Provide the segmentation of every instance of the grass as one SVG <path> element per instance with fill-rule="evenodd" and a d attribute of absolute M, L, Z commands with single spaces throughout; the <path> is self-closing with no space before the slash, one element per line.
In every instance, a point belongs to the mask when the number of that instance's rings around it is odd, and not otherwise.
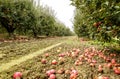
<path fill-rule="evenodd" d="M 12 77 L 13 73 L 18 71 L 23 73 L 23 79 L 48 79 L 48 78 L 45 73 L 46 73 L 47 70 L 54 69 L 57 71 L 62 68 L 64 68 L 65 71 L 68 70 L 74 69 L 78 71 L 79 74 L 77 79 L 96 79 L 99 75 L 106 76 L 110 77 L 110 79 L 119 79 L 120 77 L 120 75 L 114 74 L 114 73 L 113 69 L 109 69 L 105 67 L 104 68 L 104 72 L 102 73 L 100 73 L 97 71 L 99 63 L 100 64 L 102 65 L 108 63 L 102 58 L 97 57 L 99 56 L 94 56 L 93 59 L 97 60 L 97 65 L 96 63 L 95 67 L 91 67 L 88 62 L 87 63 L 84 57 L 83 60 L 83 64 L 77 66 L 74 64 L 75 62 L 79 57 L 80 56 L 85 54 L 85 49 L 92 49 L 90 48 L 95 47 L 96 52 L 100 50 L 102 50 L 106 49 L 106 48 L 97 42 L 97 44 L 96 44 L 92 41 L 82 41 L 74 37 L 71 37 L 64 40 L 60 40 L 67 42 L 62 44 L 61 45 L 46 51 L 42 54 L 38 55 L 40 56 L 33 57 L 33 59 L 30 59 L 26 61 L 14 66 L 8 70 L 1 72 L 0 78 L 3 79 L 12 79 Z M 73 49 L 79 49 L 80 51 L 78 56 L 76 57 L 67 56 L 63 57 L 64 59 L 64 61 L 59 60 L 59 59 L 58 55 L 62 53 L 67 53 L 67 52 L 71 53 L 75 50 Z M 108 57 L 111 53 L 115 53 L 117 56 L 115 57 L 111 57 L 117 60 L 118 61 L 116 62 L 120 64 L 120 54 L 115 51 L 111 51 L 107 50 L 104 53 L 104 55 Z M 56 73 L 55 76 L 56 74 L 57 79 L 68 79 L 70 78 L 70 74 L 66 74 L 65 72 L 61 74 Z M 54 59 L 58 61 L 58 64 L 56 65 L 51 65 L 51 61 L 54 60 Z M 46 59 L 47 60 L 47 64 L 42 64 L 41 61 L 42 59 Z M 49 53 L 50 55 L 49 57 L 45 57 L 45 53 Z M 106 44 L 109 45 L 111 44 Z M 59 53 L 58 51 L 59 49 Z"/>
<path fill-rule="evenodd" d="M 0 63 L 6 63 L 10 61 L 11 60 L 17 59 L 23 56 L 36 51 L 44 48 L 49 46 L 60 42 L 66 39 L 67 38 L 47 38 L 49 39 L 37 40 L 31 40 L 27 42 L 17 43 L 19 42 L 13 42 L 7 45 L 5 44 L 4 46 L 0 47 L 0 55 L 1 55 L 0 59 Z"/>
<path fill-rule="evenodd" d="M 52 46 L 46 48 L 42 50 L 40 50 L 36 52 L 23 56 L 21 58 L 14 60 L 10 61 L 9 63 L 3 64 L 0 66 L 0 70 L 1 68 L 0 72 L 7 70 L 13 66 L 15 65 L 19 65 L 20 63 L 24 62 L 29 59 L 33 59 L 32 58 L 37 56 L 43 53 L 47 50 L 49 50 L 55 47 L 60 45 L 61 44 L 63 43 L 59 43 L 57 44 L 56 44 Z"/>

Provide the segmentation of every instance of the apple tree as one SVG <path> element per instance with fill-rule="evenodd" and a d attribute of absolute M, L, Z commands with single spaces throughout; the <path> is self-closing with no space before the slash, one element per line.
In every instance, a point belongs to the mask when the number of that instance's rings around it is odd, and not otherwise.
<path fill-rule="evenodd" d="M 0 21 L 2 26 L 6 29 L 9 34 L 9 36 L 13 36 L 14 35 L 14 31 L 18 28 L 20 29 L 24 28 L 28 25 L 29 25 L 30 22 L 34 22 L 35 21 L 30 21 L 31 19 L 35 20 L 33 19 L 34 17 L 32 14 L 33 6 L 34 8 L 33 1 L 31 0 L 3 0 L 5 1 L 1 0 L 0 1 Z"/>
<path fill-rule="evenodd" d="M 84 33 L 85 37 L 87 35 L 88 37 L 92 39 L 96 39 L 102 41 L 109 41 L 114 38 L 115 38 L 115 37 L 119 39 L 120 35 L 120 27 L 119 29 L 120 23 L 120 1 L 118 0 L 71 0 L 72 2 L 71 4 L 75 6 L 76 7 L 76 11 L 74 19 L 74 29 L 78 36 L 79 36 Z M 87 30 L 85 35 L 85 32 L 80 32 L 83 31 L 84 31 Z"/>

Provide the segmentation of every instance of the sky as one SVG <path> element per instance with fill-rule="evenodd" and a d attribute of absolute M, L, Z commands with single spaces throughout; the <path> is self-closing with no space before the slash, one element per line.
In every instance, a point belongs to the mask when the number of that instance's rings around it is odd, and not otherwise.
<path fill-rule="evenodd" d="M 71 1 L 70 3 L 70 0 L 40 0 L 40 4 L 44 6 L 46 5 L 50 7 L 55 11 L 56 15 L 57 18 L 68 27 L 72 30 L 73 25 L 72 22 L 72 21 L 74 17 L 74 13 L 75 7 L 70 5 Z"/>

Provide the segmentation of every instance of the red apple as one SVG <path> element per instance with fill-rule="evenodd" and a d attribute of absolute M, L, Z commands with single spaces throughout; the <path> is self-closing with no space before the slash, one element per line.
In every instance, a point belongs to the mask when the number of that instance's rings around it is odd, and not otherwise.
<path fill-rule="evenodd" d="M 49 54 L 47 53 L 46 52 L 45 57 L 49 57 Z"/>
<path fill-rule="evenodd" d="M 115 58 L 114 60 L 113 58 L 111 61 L 112 64 L 115 64 L 116 62 Z"/>
<path fill-rule="evenodd" d="M 65 55 L 66 54 L 62 53 L 57 56 L 61 57 L 64 57 Z"/>
<path fill-rule="evenodd" d="M 56 76 L 53 74 L 52 73 L 49 77 L 49 79 L 56 79 Z"/>
<path fill-rule="evenodd" d="M 13 77 L 14 79 L 21 78 L 22 78 L 22 73 L 20 72 L 15 72 L 13 75 Z"/>
<path fill-rule="evenodd" d="M 114 64 L 115 67 L 120 67 L 120 64 L 116 64 L 118 63 Z"/>
<path fill-rule="evenodd" d="M 79 66 L 79 62 L 75 62 L 75 65 L 78 66 Z"/>
<path fill-rule="evenodd" d="M 71 74 L 70 77 L 70 79 L 77 79 L 77 75 L 75 74 Z"/>
<path fill-rule="evenodd" d="M 110 62 L 109 64 L 108 62 L 107 67 L 111 69 L 112 68 L 112 64 Z"/>
<path fill-rule="evenodd" d="M 98 71 L 101 72 L 103 72 L 103 66 L 101 65 L 98 66 Z"/>
<path fill-rule="evenodd" d="M 57 72 L 58 74 L 62 74 L 64 72 L 62 70 L 58 70 Z"/>
<path fill-rule="evenodd" d="M 108 77 L 102 77 L 105 79 L 111 79 Z"/>
<path fill-rule="evenodd" d="M 106 58 L 106 62 L 110 62 L 111 61 L 110 58 Z"/>
<path fill-rule="evenodd" d="M 92 60 L 92 63 L 97 63 L 97 61 L 96 60 Z"/>
<path fill-rule="evenodd" d="M 98 66 L 99 68 L 103 68 L 103 66 L 101 65 Z"/>
<path fill-rule="evenodd" d="M 74 70 L 72 70 L 71 73 L 72 74 L 78 75 L 78 71 Z"/>
<path fill-rule="evenodd" d="M 120 75 L 120 71 L 117 67 L 116 69 L 114 69 L 115 74 L 116 74 Z"/>
<path fill-rule="evenodd" d="M 57 72 L 53 69 L 51 69 L 50 72 L 51 74 L 55 74 Z"/>
<path fill-rule="evenodd" d="M 111 58 L 113 55 L 115 58 L 116 54 L 110 54 Z"/>
<path fill-rule="evenodd" d="M 96 22 L 92 25 L 94 26 L 97 27 L 102 24 L 101 23 L 101 22 Z"/>
<path fill-rule="evenodd" d="M 99 73 L 100 72 L 103 72 L 103 68 L 98 68 Z"/>
<path fill-rule="evenodd" d="M 59 57 L 58 60 L 63 61 L 64 61 L 64 58 L 63 57 Z"/>
<path fill-rule="evenodd" d="M 96 79 L 111 79 L 108 77 L 104 76 L 100 76 Z"/>
<path fill-rule="evenodd" d="M 66 70 L 65 73 L 66 74 L 70 74 L 70 70 Z"/>
<path fill-rule="evenodd" d="M 91 63 L 93 61 L 91 59 L 87 59 L 88 63 Z"/>
<path fill-rule="evenodd" d="M 63 74 L 65 70 L 63 69 L 65 68 L 62 68 L 57 71 L 58 74 Z"/>
<path fill-rule="evenodd" d="M 55 60 L 53 60 L 52 63 L 54 65 L 56 65 L 58 62 Z"/>
<path fill-rule="evenodd" d="M 46 75 L 49 76 L 51 75 L 51 71 L 49 69 L 47 72 L 46 70 Z"/>
<path fill-rule="evenodd" d="M 49 76 L 52 74 L 55 74 L 57 72 L 53 69 L 46 71 L 46 75 Z"/>
<path fill-rule="evenodd" d="M 66 55 L 70 57 L 71 55 L 71 53 L 67 52 L 66 51 Z"/>
<path fill-rule="evenodd" d="M 47 62 L 47 60 L 46 59 L 42 59 L 41 62 L 42 64 L 46 64 Z"/>
<path fill-rule="evenodd" d="M 73 53 L 72 51 L 71 56 L 72 57 L 76 57 L 77 56 L 74 51 Z"/>
<path fill-rule="evenodd" d="M 92 67 L 95 67 L 95 64 L 94 63 L 90 63 L 91 68 Z"/>

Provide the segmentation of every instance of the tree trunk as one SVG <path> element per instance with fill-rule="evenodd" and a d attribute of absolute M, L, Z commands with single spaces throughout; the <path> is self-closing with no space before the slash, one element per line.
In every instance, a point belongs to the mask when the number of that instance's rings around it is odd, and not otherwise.
<path fill-rule="evenodd" d="M 15 36 L 14 33 L 9 33 L 9 38 L 12 39 L 14 38 L 15 40 Z"/>
<path fill-rule="evenodd" d="M 35 38 L 37 38 L 37 34 L 35 30 L 36 29 L 31 30 L 33 31 L 33 34 Z"/>
<path fill-rule="evenodd" d="M 9 20 L 5 19 L 7 18 L 2 17 L 0 18 L 1 22 L 1 25 L 6 29 L 8 33 L 10 38 L 14 38 L 14 30 L 17 28 L 13 27 L 13 22 L 10 26 L 9 24 Z"/>

